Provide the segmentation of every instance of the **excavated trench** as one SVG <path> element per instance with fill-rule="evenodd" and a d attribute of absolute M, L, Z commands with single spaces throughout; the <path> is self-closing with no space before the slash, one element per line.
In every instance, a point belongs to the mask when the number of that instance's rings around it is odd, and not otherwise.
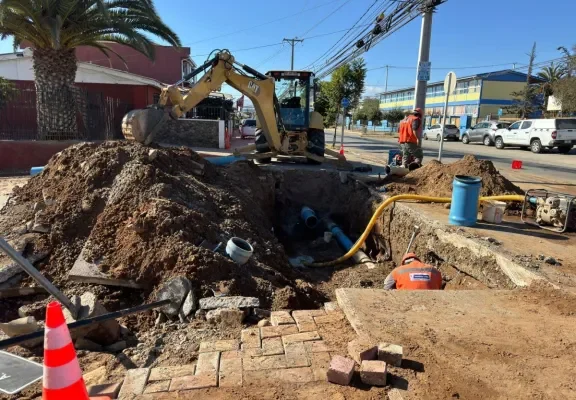
<path fill-rule="evenodd" d="M 457 229 L 451 228 L 429 218 L 405 202 L 392 205 L 381 215 L 364 245 L 363 249 L 377 264 L 376 268 L 369 270 L 365 265 L 354 265 L 352 259 L 336 267 L 306 268 L 295 267 L 305 280 L 323 296 L 331 297 L 333 289 L 344 286 L 355 287 L 380 287 L 386 276 L 400 261 L 407 248 L 415 224 L 421 228 L 411 248 L 426 262 L 439 268 L 445 280 L 445 289 L 510 289 L 523 284 L 505 270 L 509 260 L 483 244 L 463 236 Z M 276 174 L 276 186 L 274 231 L 291 260 L 309 256 L 318 262 L 334 260 L 346 253 L 333 238 L 328 244 L 324 240 L 325 226 L 323 220 L 329 218 L 338 224 L 353 242 L 360 236 L 375 210 L 384 199 L 381 194 L 352 179 L 342 184 L 337 172 L 291 170 Z M 315 211 L 319 219 L 318 228 L 308 229 L 299 215 L 302 206 L 308 206 Z"/>

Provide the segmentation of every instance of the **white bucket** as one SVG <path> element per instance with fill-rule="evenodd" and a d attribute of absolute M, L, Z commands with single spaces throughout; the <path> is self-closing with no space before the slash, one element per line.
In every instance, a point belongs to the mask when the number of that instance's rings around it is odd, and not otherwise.
<path fill-rule="evenodd" d="M 505 211 L 506 203 L 499 201 L 489 201 L 483 203 L 482 220 L 489 223 L 494 223 L 498 224 L 502 223 L 502 219 Z"/>
<path fill-rule="evenodd" d="M 236 237 L 232 237 L 227 243 L 226 248 L 226 252 L 230 257 L 233 260 L 238 264 L 241 265 L 245 264 L 253 254 L 253 247 L 246 241 L 240 238 Z"/>

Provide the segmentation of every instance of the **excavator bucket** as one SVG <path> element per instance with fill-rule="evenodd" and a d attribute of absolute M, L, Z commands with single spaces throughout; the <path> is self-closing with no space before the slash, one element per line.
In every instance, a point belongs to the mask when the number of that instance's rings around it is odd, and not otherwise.
<path fill-rule="evenodd" d="M 145 144 L 149 144 L 153 141 L 153 137 L 160 127 L 168 118 L 164 110 L 152 108 L 140 109 L 129 111 L 124 117 L 122 121 L 122 132 L 126 140 L 134 141 Z"/>

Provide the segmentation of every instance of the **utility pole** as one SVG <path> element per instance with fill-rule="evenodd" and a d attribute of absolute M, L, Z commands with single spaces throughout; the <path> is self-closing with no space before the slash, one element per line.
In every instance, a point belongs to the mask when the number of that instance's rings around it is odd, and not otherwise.
<path fill-rule="evenodd" d="M 386 67 L 386 71 L 385 88 L 385 92 L 387 92 L 388 84 L 388 77 L 389 67 L 388 65 L 384 66 Z"/>
<path fill-rule="evenodd" d="M 421 32 L 419 49 L 418 70 L 422 64 L 429 62 L 431 36 L 433 7 L 429 7 L 423 10 Z M 415 99 L 414 108 L 418 108 L 425 109 L 426 96 L 427 84 L 427 80 L 420 80 L 418 76 L 417 77 L 415 87 Z"/>
<path fill-rule="evenodd" d="M 295 43 L 304 41 L 304 39 L 297 39 L 296 37 L 291 39 L 284 38 L 283 41 L 284 42 L 288 42 L 291 46 L 291 70 L 294 70 L 294 49 Z"/>

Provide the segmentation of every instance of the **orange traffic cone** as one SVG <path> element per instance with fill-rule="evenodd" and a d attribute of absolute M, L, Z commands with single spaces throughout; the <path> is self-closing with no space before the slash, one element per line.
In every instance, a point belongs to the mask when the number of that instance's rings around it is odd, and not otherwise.
<path fill-rule="evenodd" d="M 340 155 L 344 155 L 344 146 L 342 143 L 339 153 Z"/>
<path fill-rule="evenodd" d="M 82 375 L 80 367 L 69 331 L 61 309 L 61 305 L 57 302 L 52 302 L 47 305 L 45 329 L 44 354 L 43 383 L 43 400 L 61 400 L 65 399 L 84 400 L 89 399 Z"/>

